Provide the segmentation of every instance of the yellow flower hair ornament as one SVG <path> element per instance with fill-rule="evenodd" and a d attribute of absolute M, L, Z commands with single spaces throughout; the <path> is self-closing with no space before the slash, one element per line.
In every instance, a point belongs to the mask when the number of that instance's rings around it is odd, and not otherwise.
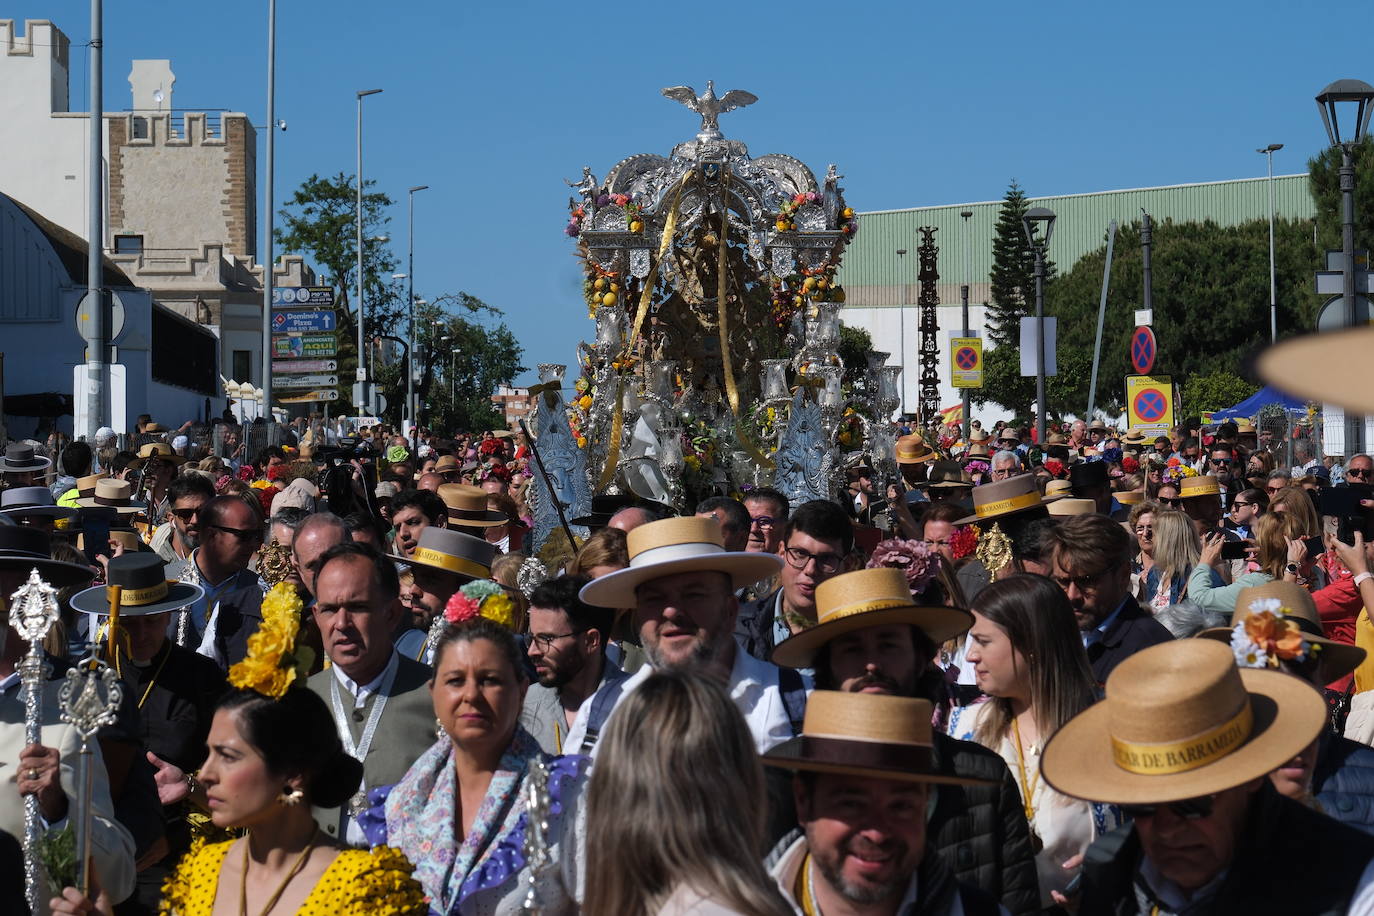
<path fill-rule="evenodd" d="M 228 680 L 235 688 L 250 689 L 273 699 L 280 698 L 298 678 L 303 681 L 308 675 L 315 658 L 314 651 L 307 646 L 296 646 L 304 604 L 291 584 L 283 582 L 274 586 L 264 595 L 262 603 L 262 622 L 257 631 L 248 640 L 246 657 L 230 668 Z"/>
<path fill-rule="evenodd" d="M 459 623 L 481 615 L 509 629 L 515 629 L 515 603 L 500 585 L 490 580 L 476 580 L 463 585 L 450 599 L 445 608 L 444 617 L 450 623 Z"/>

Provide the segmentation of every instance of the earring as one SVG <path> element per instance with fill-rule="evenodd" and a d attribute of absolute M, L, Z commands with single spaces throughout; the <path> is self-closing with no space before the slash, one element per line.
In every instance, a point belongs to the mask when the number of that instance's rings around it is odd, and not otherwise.
<path fill-rule="evenodd" d="M 293 788 L 288 791 L 284 789 L 278 798 L 279 804 L 289 807 L 293 807 L 301 803 L 304 797 L 303 791 L 299 788 Z"/>
<path fill-rule="evenodd" d="M 435 722 L 436 726 L 435 730 L 436 738 L 442 738 L 446 734 L 441 720 L 436 716 Z"/>

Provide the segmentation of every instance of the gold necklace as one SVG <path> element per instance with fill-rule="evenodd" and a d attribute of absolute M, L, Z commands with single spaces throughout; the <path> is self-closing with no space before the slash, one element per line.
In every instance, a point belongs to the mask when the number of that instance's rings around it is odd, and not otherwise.
<path fill-rule="evenodd" d="M 265 906 L 260 912 L 260 916 L 267 916 L 275 906 L 291 881 L 300 873 L 315 845 L 315 834 L 310 840 L 287 874 L 285 878 L 268 900 Z M 247 878 L 249 862 L 249 838 L 245 836 L 240 885 L 240 893 L 239 912 L 240 916 L 247 916 Z"/>
<path fill-rule="evenodd" d="M 1017 761 L 1023 800 L 1023 805 L 1033 851 L 1038 852 L 1043 846 L 1043 842 L 1034 829 L 1034 817 L 1035 811 L 1032 801 L 1032 794 L 1038 779 L 1038 772 L 1028 778 L 1018 718 L 1013 715 L 1012 724 L 1016 742 Z"/>

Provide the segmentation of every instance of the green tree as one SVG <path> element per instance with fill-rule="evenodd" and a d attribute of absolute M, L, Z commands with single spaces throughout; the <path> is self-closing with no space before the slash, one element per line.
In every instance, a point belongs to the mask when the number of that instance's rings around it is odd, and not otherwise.
<path fill-rule="evenodd" d="M 839 356 L 845 367 L 844 382 L 852 384 L 856 380 L 863 378 L 867 370 L 867 358 L 874 348 L 870 333 L 866 329 L 840 324 L 840 340 L 837 350 Z"/>
<path fill-rule="evenodd" d="M 280 252 L 303 255 L 336 288 L 341 399 L 351 398 L 350 388 L 358 365 L 356 341 L 357 327 L 351 298 L 356 287 L 357 257 L 355 177 L 341 173 L 329 179 L 312 174 L 293 194 L 279 213 L 281 224 L 274 231 L 274 240 Z M 383 234 L 389 221 L 385 210 L 393 203 L 388 195 L 371 189 L 375 182 L 365 180 L 363 199 L 363 267 L 367 333 L 404 337 L 404 291 L 390 279 L 399 262 L 384 242 L 367 241 Z"/>
<path fill-rule="evenodd" d="M 1256 393 L 1259 389 L 1258 385 L 1224 369 L 1218 369 L 1213 372 L 1192 374 L 1184 384 L 1180 396 L 1182 404 L 1175 406 L 1175 416 L 1197 416 L 1204 412 L 1220 410 L 1234 405 Z"/>
<path fill-rule="evenodd" d="M 1339 187 L 1339 170 L 1341 163 L 1341 150 L 1337 147 L 1329 147 L 1308 161 L 1309 189 L 1317 211 L 1317 237 L 1321 250 L 1339 250 L 1341 246 L 1341 197 Z M 1374 208 L 1367 204 L 1374 199 L 1374 138 L 1366 137 L 1355 150 L 1355 244 L 1357 248 L 1368 248 L 1374 245 Z"/>
<path fill-rule="evenodd" d="M 421 416 L 424 423 L 445 431 L 475 431 L 505 426 L 490 397 L 526 369 L 520 363 L 523 349 L 502 319 L 502 311 L 465 292 L 437 296 L 416 310 L 416 357 L 421 381 L 415 386 L 421 403 Z M 403 402 L 404 375 L 397 371 L 383 380 L 391 404 Z"/>

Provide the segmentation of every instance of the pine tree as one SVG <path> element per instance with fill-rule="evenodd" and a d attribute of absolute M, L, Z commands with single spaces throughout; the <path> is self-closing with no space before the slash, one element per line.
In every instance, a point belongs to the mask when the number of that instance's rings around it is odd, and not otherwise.
<path fill-rule="evenodd" d="M 1034 256 L 1025 240 L 1022 218 L 1028 208 L 1025 192 L 1013 178 L 1000 211 L 993 244 L 993 265 L 990 277 L 990 301 L 987 305 L 987 333 L 992 342 L 999 346 L 1010 344 L 1015 347 L 1019 339 L 1019 319 L 1034 313 Z M 1047 279 L 1053 267 L 1047 263 Z"/>

